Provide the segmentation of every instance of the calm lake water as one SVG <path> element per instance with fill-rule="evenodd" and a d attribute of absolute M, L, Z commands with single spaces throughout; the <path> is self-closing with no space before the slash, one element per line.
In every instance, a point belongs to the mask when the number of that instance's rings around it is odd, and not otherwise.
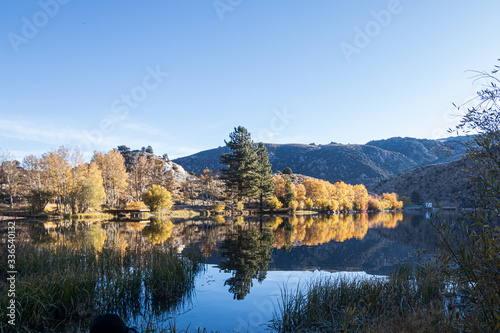
<path fill-rule="evenodd" d="M 415 262 L 418 258 L 411 254 L 421 250 L 433 251 L 437 243 L 435 232 L 424 212 L 409 213 L 392 213 L 283 217 L 265 217 L 261 220 L 255 218 L 229 217 L 204 218 L 189 220 L 156 220 L 137 222 L 88 221 L 52 221 L 27 223 L 22 234 L 29 242 L 42 246 L 52 246 L 74 244 L 78 246 L 90 246 L 100 249 L 106 247 L 116 247 L 133 251 L 147 245 L 173 247 L 180 253 L 194 251 L 204 256 L 205 266 L 195 279 L 193 291 L 182 304 L 164 313 L 159 320 L 163 320 L 166 327 L 169 320 L 175 319 L 177 328 L 192 331 L 197 327 L 224 332 L 257 332 L 266 331 L 268 322 L 272 319 L 281 291 L 285 287 L 291 289 L 312 279 L 327 276 L 339 276 L 345 278 L 381 278 L 403 263 Z"/>

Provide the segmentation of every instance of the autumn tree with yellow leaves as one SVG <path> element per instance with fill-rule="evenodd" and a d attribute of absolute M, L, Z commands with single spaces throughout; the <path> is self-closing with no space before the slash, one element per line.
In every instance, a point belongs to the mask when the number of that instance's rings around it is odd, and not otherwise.
<path fill-rule="evenodd" d="M 71 181 L 72 179 L 70 157 L 71 153 L 69 148 L 62 146 L 56 151 L 51 151 L 42 155 L 42 161 L 47 177 L 49 185 L 56 198 L 57 212 L 69 212 L 69 200 L 68 200 L 71 189 Z"/>
<path fill-rule="evenodd" d="M 119 201 L 123 196 L 126 190 L 128 183 L 127 184 L 128 175 L 126 171 L 125 162 L 124 158 L 121 153 L 114 149 L 106 154 L 99 152 L 95 152 L 91 162 L 95 163 L 101 172 L 104 189 L 106 196 L 106 204 L 113 206 L 118 205 Z"/>
<path fill-rule="evenodd" d="M 350 185 L 338 180 L 333 184 L 327 181 L 313 178 L 308 178 L 298 185 L 291 184 L 294 196 L 292 200 L 297 201 L 298 207 L 310 209 L 315 206 L 320 211 L 341 211 L 392 210 L 398 210 L 402 208 L 402 202 L 398 200 L 397 194 L 393 193 L 384 193 L 381 197 L 373 195 L 369 195 L 364 185 Z M 274 195 L 284 203 L 287 193 L 287 187 L 291 188 L 284 176 L 280 175 L 274 175 L 275 185 Z"/>
<path fill-rule="evenodd" d="M 102 174 L 96 163 L 93 162 L 89 164 L 85 163 L 80 166 L 81 171 L 83 175 L 79 180 L 73 190 L 74 200 L 72 208 L 73 213 L 79 212 L 80 213 L 88 212 L 92 209 L 98 209 L 106 202 L 106 196 L 103 185 Z"/>
<path fill-rule="evenodd" d="M 98 208 L 105 200 L 103 184 L 100 170 L 95 163 L 90 165 L 83 161 L 82 153 L 77 149 L 62 146 L 57 150 L 44 153 L 39 161 L 35 156 L 29 157 L 25 160 L 25 165 L 38 170 L 40 178 L 35 175 L 32 176 L 33 187 L 38 191 L 42 190 L 41 179 L 45 179 L 48 189 L 55 197 L 58 212 L 70 213 L 86 212 L 93 208 Z"/>
<path fill-rule="evenodd" d="M 149 206 L 151 211 L 156 212 L 171 208 L 173 204 L 172 197 L 171 193 L 167 189 L 162 186 L 158 185 L 153 185 L 145 191 L 142 195 L 143 201 L 145 204 Z"/>

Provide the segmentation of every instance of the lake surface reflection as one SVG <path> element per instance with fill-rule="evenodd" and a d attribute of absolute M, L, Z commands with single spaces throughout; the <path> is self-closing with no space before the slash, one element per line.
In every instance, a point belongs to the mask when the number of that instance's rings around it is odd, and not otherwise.
<path fill-rule="evenodd" d="M 177 306 L 162 318 L 176 318 L 177 328 L 184 329 L 191 323 L 190 330 L 196 327 L 203 327 L 224 332 L 234 330 L 256 332 L 265 330 L 284 284 L 291 287 L 310 278 L 327 275 L 338 275 L 362 278 L 384 275 L 403 263 L 417 261 L 416 257 L 410 254 L 422 250 L 433 250 L 438 242 L 434 230 L 424 213 L 382 213 L 374 214 L 362 213 L 345 215 L 275 216 L 262 218 L 224 217 L 189 219 L 154 219 L 140 222 L 94 221 L 29 221 L 19 224 L 23 231 L 21 238 L 37 246 L 50 248 L 63 245 L 72 248 L 90 247 L 99 251 L 106 248 L 124 249 L 129 255 L 148 247 L 175 248 L 178 253 L 197 252 L 205 258 L 205 269 L 195 278 L 193 295 L 181 307 Z"/>

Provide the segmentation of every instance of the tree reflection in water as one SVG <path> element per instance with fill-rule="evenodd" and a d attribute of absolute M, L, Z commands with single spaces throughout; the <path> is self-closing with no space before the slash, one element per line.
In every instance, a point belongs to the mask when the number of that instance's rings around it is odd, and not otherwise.
<path fill-rule="evenodd" d="M 105 243 L 107 236 L 107 231 L 103 229 L 101 223 L 91 223 L 87 221 L 66 220 L 61 221 L 39 222 L 32 221 L 28 225 L 29 243 L 39 245 L 45 248 L 54 248 L 58 246 L 64 246 L 70 249 L 76 250 L 81 249 L 89 249 L 101 251 Z"/>
<path fill-rule="evenodd" d="M 276 240 L 275 247 L 289 252 L 293 246 L 298 246 L 303 245 L 314 246 L 330 242 L 330 241 L 343 242 L 350 239 L 363 239 L 366 235 L 369 228 L 395 228 L 400 221 L 404 218 L 402 213 L 383 213 L 375 214 L 361 213 L 359 214 L 342 214 L 315 216 L 272 217 L 268 220 L 267 224 L 273 231 Z"/>
<path fill-rule="evenodd" d="M 225 281 L 225 285 L 229 285 L 229 292 L 234 293 L 234 299 L 243 300 L 248 293 L 253 285 L 253 279 L 257 279 L 260 283 L 265 279 L 271 257 L 274 241 L 274 237 L 271 229 L 265 228 L 246 228 L 238 223 L 234 231 L 228 234 L 221 247 L 222 255 L 226 260 L 219 265 L 220 269 L 227 273 L 231 273 L 234 275 Z"/>
<path fill-rule="evenodd" d="M 176 229 L 172 221 L 155 219 L 148 226 L 138 223 L 80 220 L 29 221 L 18 224 L 20 230 L 25 230 L 18 240 L 25 238 L 16 249 L 19 260 L 17 266 L 20 273 L 19 293 L 22 297 L 24 312 L 20 312 L 27 325 L 41 325 L 39 331 L 54 331 L 48 325 L 64 323 L 73 328 L 82 323 L 76 320 L 86 320 L 99 312 L 111 312 L 119 314 L 123 319 L 149 323 L 163 321 L 168 315 L 184 306 L 191 300 L 194 290 L 194 279 L 203 266 L 198 256 L 185 254 L 181 255 L 171 246 L 170 241 Z"/>
<path fill-rule="evenodd" d="M 214 261 L 219 263 L 219 252 L 223 262 L 218 265 L 222 271 L 233 275 L 224 282 L 236 299 L 241 300 L 249 293 L 255 279 L 262 282 L 266 276 L 273 249 L 281 249 L 289 253 L 293 247 L 304 246 L 314 247 L 334 241 L 339 243 L 352 239 L 363 239 L 370 228 L 395 228 L 403 219 L 402 213 L 386 213 L 372 214 L 363 213 L 355 214 L 276 216 L 265 217 L 264 223 L 245 217 L 230 217 L 216 216 L 210 220 L 206 219 L 190 220 L 174 223 L 169 219 L 162 220 L 154 219 L 147 226 L 139 223 L 126 223 L 77 221 L 47 222 L 31 228 L 32 241 L 41 245 L 50 246 L 64 245 L 76 248 L 91 248 L 99 251 L 103 248 L 113 248 L 132 253 L 140 252 L 149 247 L 167 248 L 175 244 L 181 249 L 193 246 L 207 258 L 215 254 Z"/>
<path fill-rule="evenodd" d="M 163 243 L 167 240 L 172 237 L 172 230 L 174 226 L 172 222 L 168 219 L 152 219 L 149 225 L 144 228 L 142 232 L 143 234 L 148 240 L 152 245 L 157 245 Z"/>

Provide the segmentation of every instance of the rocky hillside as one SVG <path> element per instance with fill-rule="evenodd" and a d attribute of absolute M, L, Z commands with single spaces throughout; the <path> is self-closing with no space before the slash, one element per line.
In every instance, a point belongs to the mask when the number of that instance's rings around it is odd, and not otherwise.
<path fill-rule="evenodd" d="M 370 141 L 366 144 L 386 150 L 401 153 L 415 162 L 418 166 L 422 166 L 430 164 L 435 164 L 447 162 L 459 159 L 464 154 L 464 148 L 463 144 L 467 137 L 452 137 L 444 139 L 434 140 L 396 137 L 383 140 Z M 446 146 L 451 146 L 455 148 L 451 151 L 448 151 L 450 156 L 445 153 Z"/>
<path fill-rule="evenodd" d="M 433 147 L 440 147 L 449 142 L 448 138 L 440 141 L 408 138 L 392 138 L 387 140 L 372 141 L 364 145 L 348 145 L 332 143 L 327 145 L 283 144 L 266 144 L 274 172 L 290 167 L 293 172 L 330 181 L 341 180 L 347 183 L 356 184 L 372 184 L 426 164 L 445 162 L 445 155 L 439 155 Z M 200 152 L 190 156 L 175 159 L 174 162 L 184 167 L 186 171 L 200 172 L 205 168 L 216 170 L 222 167 L 219 162 L 219 155 L 230 151 L 226 146 Z M 451 156 L 451 160 L 458 158 L 462 154 L 458 152 Z"/>
<path fill-rule="evenodd" d="M 181 166 L 168 159 L 166 156 L 162 157 L 157 156 L 152 153 L 139 150 L 120 150 L 121 153 L 125 160 L 125 165 L 128 171 L 136 165 L 138 160 L 141 156 L 145 156 L 149 161 L 154 161 L 160 170 L 158 170 L 161 174 L 166 175 L 172 172 L 174 180 L 178 182 L 182 182 L 189 178 L 190 176 L 186 170 Z"/>
<path fill-rule="evenodd" d="M 395 192 L 402 196 L 406 196 L 411 197 L 413 192 L 416 192 L 424 202 L 430 202 L 444 206 L 457 204 L 463 207 L 471 207 L 472 189 L 462 171 L 466 162 L 463 160 L 459 160 L 440 164 L 427 165 L 395 176 L 372 185 L 368 185 L 367 188 L 370 192 L 376 193 Z"/>

